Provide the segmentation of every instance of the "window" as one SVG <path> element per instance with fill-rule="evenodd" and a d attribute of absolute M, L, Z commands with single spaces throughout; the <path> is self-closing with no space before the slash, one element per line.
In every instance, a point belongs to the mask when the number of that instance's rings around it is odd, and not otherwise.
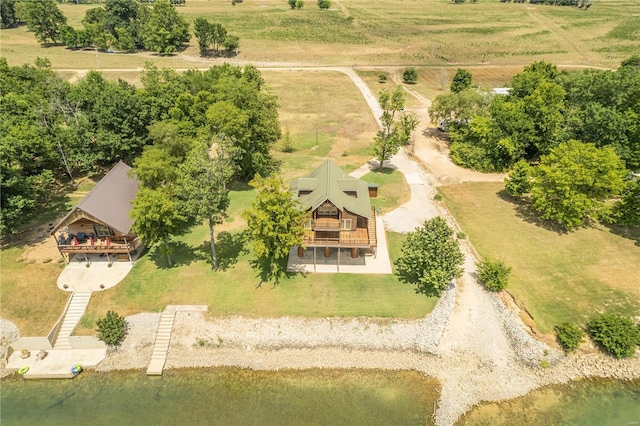
<path fill-rule="evenodd" d="M 306 229 L 312 229 L 313 225 L 313 221 L 312 218 L 307 218 L 305 222 L 304 227 Z"/>
<path fill-rule="evenodd" d="M 341 230 L 351 230 L 352 226 L 352 219 L 342 219 L 341 222 Z"/>
<path fill-rule="evenodd" d="M 318 207 L 317 214 L 318 212 L 318 216 L 337 216 L 338 212 L 337 208 L 333 205 L 329 203 L 327 203 Z"/>
<path fill-rule="evenodd" d="M 96 236 L 99 237 L 103 237 L 110 236 L 112 235 L 111 231 L 109 227 L 104 225 L 95 225 L 94 228 L 96 232 Z"/>

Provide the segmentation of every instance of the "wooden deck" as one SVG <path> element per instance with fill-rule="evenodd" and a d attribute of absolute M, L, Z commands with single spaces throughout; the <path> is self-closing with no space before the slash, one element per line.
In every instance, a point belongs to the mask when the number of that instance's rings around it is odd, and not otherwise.
<path fill-rule="evenodd" d="M 376 226 L 376 218 L 375 209 L 372 212 L 372 218 L 368 220 L 368 227 L 364 228 L 357 228 L 352 231 L 339 230 L 339 219 L 317 219 L 314 223 L 314 230 L 312 234 L 304 237 L 304 246 L 309 247 L 341 247 L 348 248 L 357 247 L 361 248 L 366 247 L 377 247 Z M 332 221 L 337 222 L 337 227 L 329 228 L 334 225 Z M 322 234 L 330 234 L 332 237 L 323 237 Z M 320 228 L 318 224 L 321 220 L 322 222 Z"/>
<path fill-rule="evenodd" d="M 125 253 L 129 253 L 141 247 L 142 246 L 142 242 L 138 237 L 132 241 L 127 243 L 110 242 L 108 245 L 102 241 L 94 241 L 93 246 L 89 240 L 80 243 L 76 245 L 70 244 L 58 244 L 58 248 L 61 253 L 73 254 L 78 253 L 80 254 L 85 253 L 89 254 L 92 253 L 107 253 L 112 254 Z"/>

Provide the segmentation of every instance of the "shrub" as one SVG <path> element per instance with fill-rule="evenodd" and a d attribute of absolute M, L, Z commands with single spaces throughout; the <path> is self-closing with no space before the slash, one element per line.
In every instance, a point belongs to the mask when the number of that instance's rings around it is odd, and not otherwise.
<path fill-rule="evenodd" d="M 381 83 L 386 83 L 387 79 L 387 78 L 386 74 L 380 74 L 378 77 L 378 82 Z"/>
<path fill-rule="evenodd" d="M 618 358 L 625 358 L 633 356 L 635 352 L 635 346 L 640 343 L 640 331 L 636 325 L 629 319 L 619 314 L 612 314 L 606 313 L 599 315 L 587 323 L 588 331 L 592 339 L 603 348 L 611 354 Z"/>
<path fill-rule="evenodd" d="M 479 278 L 488 290 L 495 291 L 499 291 L 505 288 L 508 283 L 508 277 L 511 271 L 511 268 L 506 266 L 502 261 L 487 259 L 482 261 L 478 264 L 479 274 Z"/>
<path fill-rule="evenodd" d="M 286 153 L 290 153 L 294 151 L 293 141 L 292 141 L 289 128 L 287 127 L 286 126 L 282 141 L 282 144 L 281 151 Z"/>
<path fill-rule="evenodd" d="M 436 201 L 442 201 L 443 199 L 443 198 L 442 194 L 439 193 L 435 194 L 435 195 L 433 199 Z"/>
<path fill-rule="evenodd" d="M 463 240 L 461 239 L 466 239 L 466 233 L 461 231 L 460 230 L 457 234 L 457 238 Z"/>
<path fill-rule="evenodd" d="M 417 82 L 418 78 L 418 74 L 415 68 L 408 68 L 404 70 L 403 75 L 403 80 L 405 83 L 414 84 Z"/>
<path fill-rule="evenodd" d="M 96 323 L 97 327 L 97 337 L 108 345 L 113 346 L 118 346 L 126 335 L 127 323 L 123 316 L 119 316 L 115 311 L 108 311 L 105 317 L 97 320 Z"/>
<path fill-rule="evenodd" d="M 579 345 L 582 341 L 585 333 L 580 327 L 573 323 L 566 322 L 554 327 L 558 341 L 563 347 L 566 352 L 571 352 L 578 348 Z"/>
<path fill-rule="evenodd" d="M 331 3 L 330 0 L 318 0 L 317 4 L 320 9 L 328 9 L 331 7 Z"/>

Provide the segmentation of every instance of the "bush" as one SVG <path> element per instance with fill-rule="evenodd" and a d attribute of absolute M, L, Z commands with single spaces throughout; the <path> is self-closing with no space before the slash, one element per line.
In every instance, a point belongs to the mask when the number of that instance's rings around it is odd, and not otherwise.
<path fill-rule="evenodd" d="M 113 346 L 118 346 L 126 335 L 127 323 L 123 316 L 119 316 L 115 311 L 108 311 L 105 317 L 97 320 L 96 324 L 97 326 L 97 337 L 108 345 Z"/>
<path fill-rule="evenodd" d="M 580 327 L 573 323 L 566 322 L 554 327 L 558 341 L 562 345 L 566 352 L 571 352 L 577 349 L 579 345 L 582 341 L 585 333 Z"/>
<path fill-rule="evenodd" d="M 318 0 L 317 4 L 320 9 L 328 9 L 331 7 L 331 3 L 330 0 Z"/>
<path fill-rule="evenodd" d="M 403 75 L 403 80 L 405 83 L 414 84 L 417 82 L 418 78 L 418 74 L 415 68 L 408 68 L 404 70 Z"/>
<path fill-rule="evenodd" d="M 619 314 L 610 314 L 607 313 L 599 315 L 587 323 L 589 334 L 594 341 L 611 354 L 618 358 L 625 358 L 633 356 L 635 352 L 635 346 L 640 343 L 640 331 L 636 325 L 629 319 Z"/>
<path fill-rule="evenodd" d="M 462 240 L 465 239 L 466 239 L 466 233 L 461 231 L 460 230 L 457 234 L 457 238 Z"/>
<path fill-rule="evenodd" d="M 508 283 L 508 277 L 511 271 L 511 268 L 506 266 L 502 261 L 487 259 L 478 263 L 479 274 L 479 278 L 488 290 L 495 291 L 499 291 L 505 288 Z"/>
<path fill-rule="evenodd" d="M 438 193 L 432 198 L 436 201 L 442 201 L 443 199 L 443 198 L 442 194 Z"/>
<path fill-rule="evenodd" d="M 380 74 L 378 77 L 378 82 L 381 83 L 386 83 L 387 81 L 387 75 L 385 74 Z"/>

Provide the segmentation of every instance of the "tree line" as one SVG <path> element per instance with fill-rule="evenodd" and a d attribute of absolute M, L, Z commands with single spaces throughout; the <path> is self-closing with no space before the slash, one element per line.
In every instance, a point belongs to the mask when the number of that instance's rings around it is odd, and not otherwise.
<path fill-rule="evenodd" d="M 262 91 L 263 82 L 260 72 L 252 66 L 241 68 L 226 65 L 214 67 L 207 71 L 189 71 L 179 75 L 175 71 L 147 66 L 142 77 L 143 87 L 138 89 L 122 80 L 115 82 L 106 80 L 100 73 L 92 71 L 73 85 L 58 78 L 46 60 L 37 60 L 35 66 L 27 65 L 11 68 L 3 57 L 0 64 L 0 131 L 2 135 L 0 167 L 2 175 L 0 233 L 4 236 L 13 234 L 51 201 L 58 186 L 79 174 L 107 168 L 121 159 L 135 166 L 143 182 L 152 181 L 148 186 L 161 185 L 166 176 L 153 177 L 153 173 L 167 173 L 185 160 L 191 149 L 204 143 L 210 146 L 223 135 L 233 154 L 233 177 L 249 181 L 256 174 L 268 175 L 279 167 L 269 152 L 280 136 L 276 98 Z M 145 161 L 158 164 L 162 170 L 145 174 Z"/>
<path fill-rule="evenodd" d="M 104 6 L 88 9 L 82 21 L 82 28 L 78 29 L 67 25 L 67 19 L 53 0 L 43 0 L 24 2 L 13 0 L 3 0 L 0 8 L 1 20 L 3 28 L 15 26 L 24 21 L 40 43 L 60 43 L 72 49 L 91 47 L 103 50 L 131 51 L 136 50 L 147 50 L 163 54 L 170 54 L 183 48 L 190 39 L 189 23 L 176 11 L 175 1 L 157 0 L 150 6 L 131 0 L 106 0 Z M 235 52 L 239 46 L 239 37 L 230 34 L 219 24 L 211 24 L 203 18 L 198 18 L 194 25 L 194 31 L 200 47 L 201 54 L 206 54 L 212 43 L 217 54 L 222 47 L 226 52 Z"/>
<path fill-rule="evenodd" d="M 492 95 L 473 88 L 469 72 L 460 69 L 452 83 L 451 92 L 436 97 L 430 110 L 432 123 L 446 122 L 451 140 L 451 157 L 455 164 L 485 172 L 500 172 L 512 170 L 507 189 L 512 195 L 528 199 L 544 219 L 551 219 L 570 229 L 583 225 L 594 219 L 638 226 L 638 181 L 632 174 L 640 169 L 640 59 L 632 56 L 615 71 L 588 70 L 559 73 L 555 65 L 544 62 L 533 63 L 512 78 L 508 95 Z M 564 180 L 570 185 L 561 185 Z"/>

